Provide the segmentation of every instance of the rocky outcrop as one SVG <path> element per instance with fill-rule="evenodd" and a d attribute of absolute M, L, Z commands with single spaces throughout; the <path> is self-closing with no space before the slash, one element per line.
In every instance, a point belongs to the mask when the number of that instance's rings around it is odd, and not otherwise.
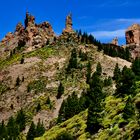
<path fill-rule="evenodd" d="M 35 17 L 31 15 L 27 12 L 26 14 L 25 23 L 24 21 L 25 25 L 24 27 L 21 23 L 18 23 L 17 25 L 14 33 L 8 33 L 1 42 L 0 45 L 0 46 L 2 45 L 6 47 L 7 48 L 12 49 L 18 46 L 27 46 L 27 50 L 33 50 L 35 48 L 41 48 L 41 47 L 46 45 L 47 42 L 51 40 L 52 42 L 55 35 L 55 34 L 50 23 L 48 22 L 44 22 L 40 24 L 35 24 Z"/>
<path fill-rule="evenodd" d="M 126 44 L 133 44 L 140 45 L 140 25 L 138 24 L 134 24 L 128 28 L 125 33 L 126 40 Z"/>
<path fill-rule="evenodd" d="M 118 45 L 118 38 L 117 37 L 113 39 L 111 43 L 111 44 L 119 46 Z"/>
<path fill-rule="evenodd" d="M 60 36 L 59 35 L 58 41 L 60 41 L 64 43 L 67 42 L 71 43 L 72 42 L 78 42 L 78 40 L 76 32 L 73 30 L 72 25 L 73 25 L 72 20 L 72 14 L 69 14 L 66 18 L 65 24 L 65 28 Z"/>
<path fill-rule="evenodd" d="M 131 55 L 132 59 L 135 59 L 136 57 L 140 57 L 140 25 L 138 24 L 134 24 L 128 28 L 125 32 L 126 44 L 127 45 L 123 46 L 129 48 Z"/>
<path fill-rule="evenodd" d="M 73 32 L 72 25 L 73 25 L 72 22 L 72 14 L 71 13 L 66 17 L 65 28 L 63 31 L 64 32 Z"/>
<path fill-rule="evenodd" d="M 10 40 L 14 38 L 14 34 L 11 32 L 10 32 L 2 39 L 1 43 L 4 45 L 6 45 Z"/>

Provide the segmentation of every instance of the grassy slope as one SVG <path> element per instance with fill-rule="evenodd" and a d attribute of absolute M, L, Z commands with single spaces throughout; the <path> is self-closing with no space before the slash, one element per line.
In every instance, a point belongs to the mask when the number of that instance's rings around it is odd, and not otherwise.
<path fill-rule="evenodd" d="M 122 111 L 125 105 L 125 102 L 128 97 L 127 96 L 123 99 L 119 98 L 115 98 L 115 97 L 111 95 L 107 97 L 106 96 L 105 102 L 104 100 L 105 106 L 104 115 L 102 124 L 104 127 L 104 129 L 99 130 L 98 133 L 92 136 L 91 136 L 93 140 L 117 140 L 124 139 L 131 140 L 134 132 L 137 128 L 139 128 L 136 115 L 129 119 L 129 123 L 126 125 L 122 127 L 119 127 L 119 124 L 126 121 L 122 118 Z M 37 140 L 53 140 L 59 134 L 64 131 L 66 131 L 75 136 L 77 136 L 77 140 L 86 140 L 90 137 L 89 133 L 85 132 L 87 115 L 87 109 L 86 111 L 79 113 L 81 114 L 76 115 L 72 118 L 60 124 L 55 126 L 46 132 L 42 137 L 34 139 Z M 133 98 L 134 103 L 138 101 L 140 101 L 140 94 L 137 94 L 136 97 Z M 138 82 L 137 85 L 138 87 L 140 84 L 140 82 Z M 135 109 L 137 115 L 137 111 L 135 107 Z M 136 90 L 140 90 L 139 88 Z"/>
<path fill-rule="evenodd" d="M 85 133 L 86 124 L 87 114 L 87 110 L 86 110 L 82 112 L 77 115 L 76 115 L 70 119 L 64 122 L 59 125 L 57 125 L 52 128 L 45 133 L 42 137 L 34 139 L 37 140 L 51 140 L 55 138 L 56 138 L 56 136 L 62 132 L 66 131 L 70 133 L 75 136 L 77 136 L 79 140 L 84 140 L 88 134 Z"/>

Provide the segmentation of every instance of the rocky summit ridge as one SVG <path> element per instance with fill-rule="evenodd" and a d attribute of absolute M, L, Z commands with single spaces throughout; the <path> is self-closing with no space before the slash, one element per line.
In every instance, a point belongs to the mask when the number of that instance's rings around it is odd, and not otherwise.
<path fill-rule="evenodd" d="M 46 44 L 54 42 L 54 39 L 55 41 L 57 37 L 58 41 L 60 39 L 65 39 L 71 34 L 76 37 L 76 34 L 72 28 L 72 16 L 70 13 L 66 18 L 65 29 L 63 30 L 62 35 L 61 34 L 58 38 L 54 32 L 52 27 L 50 23 L 46 21 L 42 23 L 38 24 L 35 23 L 35 17 L 30 14 L 28 13 L 30 12 L 26 12 L 26 17 L 24 22 L 24 26 L 19 22 L 16 27 L 14 32 L 13 33 L 11 32 L 7 33 L 7 34 L 2 40 L 0 43 L 0 46 L 4 46 L 4 48 L 1 53 L 1 54 L 4 52 L 10 52 L 10 50 L 12 50 L 17 47 L 27 46 L 26 51 L 31 51 L 37 48 L 40 48 L 46 45 Z"/>

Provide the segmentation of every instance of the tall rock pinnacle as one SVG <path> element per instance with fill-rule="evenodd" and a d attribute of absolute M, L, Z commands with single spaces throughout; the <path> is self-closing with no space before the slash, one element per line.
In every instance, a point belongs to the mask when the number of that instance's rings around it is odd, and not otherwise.
<path fill-rule="evenodd" d="M 63 32 L 73 32 L 72 25 L 73 25 L 72 22 L 72 14 L 70 13 L 66 18 L 65 28 Z"/>

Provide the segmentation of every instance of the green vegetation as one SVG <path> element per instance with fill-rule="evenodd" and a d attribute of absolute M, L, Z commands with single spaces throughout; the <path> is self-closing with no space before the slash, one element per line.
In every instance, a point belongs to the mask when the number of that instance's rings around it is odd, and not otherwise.
<path fill-rule="evenodd" d="M 64 93 L 64 88 L 61 82 L 60 83 L 60 84 L 58 88 L 57 99 L 60 99 L 61 97 Z"/>
<path fill-rule="evenodd" d="M 44 125 L 43 127 L 43 123 L 39 122 L 41 121 L 39 119 L 37 126 L 33 123 L 35 122 L 32 122 L 26 137 L 27 140 L 34 140 L 35 137 L 38 137 L 44 134 L 45 130 Z"/>
<path fill-rule="evenodd" d="M 79 140 L 85 140 L 86 138 L 87 135 L 88 137 L 88 133 L 85 133 L 86 124 L 87 114 L 87 110 L 86 110 L 82 112 L 81 112 L 77 115 L 76 115 L 68 120 L 60 124 L 55 126 L 46 132 L 45 133 L 42 137 L 38 138 L 35 138 L 35 140 L 52 140 L 57 138 L 57 136 L 63 132 L 67 132 L 68 133 Z"/>
<path fill-rule="evenodd" d="M 44 47 L 31 52 L 27 53 L 28 54 L 24 56 L 29 57 L 35 57 L 33 56 L 38 57 L 42 59 L 46 59 L 50 56 L 54 54 L 54 48 L 47 46 Z"/>
<path fill-rule="evenodd" d="M 1 140 L 5 139 L 14 140 L 18 138 L 20 133 L 21 132 L 25 129 L 26 123 L 26 119 L 24 111 L 22 109 L 17 113 L 17 117 L 15 118 L 11 116 L 8 121 L 7 125 L 6 126 L 3 120 L 0 124 L 0 138 Z"/>
<path fill-rule="evenodd" d="M 1 95 L 9 89 L 9 87 L 5 84 L 0 82 L 0 93 Z"/>
<path fill-rule="evenodd" d="M 29 83 L 27 87 L 27 91 L 29 92 L 34 91 L 34 93 L 40 93 L 44 91 L 45 91 L 46 87 L 45 81 L 42 79 L 38 79 L 40 80 L 35 80 Z"/>
<path fill-rule="evenodd" d="M 13 51 L 10 53 L 10 57 L 8 57 L 4 59 L 0 59 L 0 69 L 2 69 L 11 65 L 14 63 L 21 62 L 19 63 L 24 62 L 25 57 L 26 58 L 33 57 L 38 57 L 42 59 L 46 59 L 50 56 L 54 54 L 55 50 L 54 52 L 54 48 L 47 46 L 44 47 L 39 49 L 34 50 L 36 51 L 29 52 L 25 54 L 24 55 L 24 59 L 23 57 L 23 53 L 22 51 L 18 52 Z"/>

